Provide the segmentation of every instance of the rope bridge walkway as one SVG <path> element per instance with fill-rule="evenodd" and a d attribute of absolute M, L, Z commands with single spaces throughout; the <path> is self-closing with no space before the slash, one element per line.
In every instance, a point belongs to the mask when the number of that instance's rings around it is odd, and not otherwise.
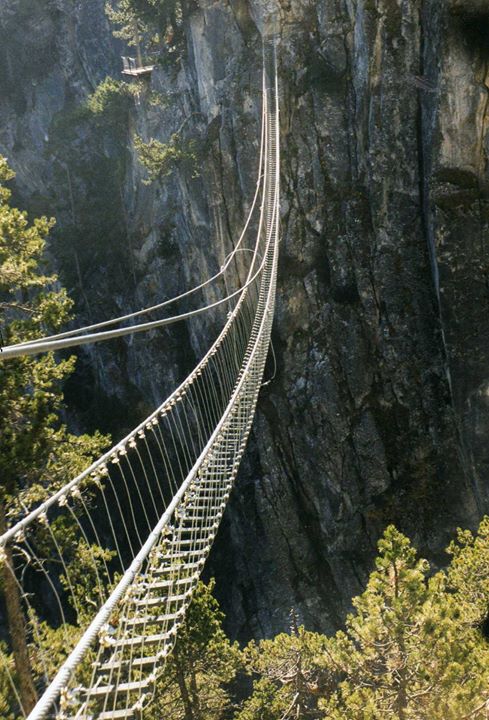
<path fill-rule="evenodd" d="M 216 534 L 249 436 L 269 347 L 275 300 L 279 234 L 279 116 L 275 41 L 272 37 L 265 45 L 264 58 L 261 144 L 256 194 L 241 238 L 217 275 L 179 297 L 184 297 L 203 287 L 225 272 L 252 227 L 255 234 L 244 283 L 221 300 L 193 311 L 161 320 L 107 330 L 105 326 L 133 319 L 146 311 L 2 350 L 1 359 L 105 339 L 170 323 L 226 302 L 231 309 L 215 342 L 188 377 L 145 421 L 77 477 L 55 491 L 36 508 L 20 516 L 0 538 L 0 560 L 6 565 L 25 605 L 38 676 L 42 676 L 44 690 L 33 710 L 22 712 L 30 720 L 45 718 L 99 720 L 139 717 L 155 693 L 156 681 L 162 672 Z M 47 621 L 67 652 L 62 667 L 54 667 L 46 641 Z M 2 651 L 0 655 L 20 707 L 22 693 Z M 48 608 L 48 620 L 39 620 L 39 608 Z M 173 301 L 168 301 L 148 310 L 160 309 Z"/>

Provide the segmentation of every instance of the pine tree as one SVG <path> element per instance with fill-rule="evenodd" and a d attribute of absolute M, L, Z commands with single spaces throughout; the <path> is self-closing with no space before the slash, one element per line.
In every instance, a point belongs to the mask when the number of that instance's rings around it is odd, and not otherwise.
<path fill-rule="evenodd" d="M 222 625 L 223 615 L 216 600 L 213 596 L 214 580 L 207 585 L 200 581 L 186 614 L 185 621 L 179 630 L 175 646 L 168 660 L 163 676 L 159 681 L 154 703 L 150 707 L 148 717 L 157 720 L 166 717 L 176 720 L 220 720 L 230 708 L 229 686 L 242 664 L 241 653 L 236 643 L 231 643 L 225 634 Z"/>
<path fill-rule="evenodd" d="M 52 353 L 36 357 L 26 357 L 0 363 L 0 532 L 4 532 L 11 521 L 22 511 L 43 499 L 58 486 L 81 471 L 106 444 L 108 440 L 99 434 L 76 436 L 70 434 L 59 418 L 63 405 L 62 384 L 74 369 L 74 358 L 57 360 Z M 43 255 L 46 239 L 54 222 L 43 217 L 29 223 L 26 213 L 10 206 L 11 191 L 4 185 L 15 176 L 4 159 L 0 156 L 0 317 L 3 343 L 8 344 L 32 339 L 48 331 L 56 331 L 69 317 L 71 303 L 64 290 L 58 287 L 56 276 L 43 273 Z M 28 631 L 18 585 L 9 568 L 16 566 L 12 546 L 6 545 L 1 576 L 11 646 L 22 706 L 27 713 L 36 702 L 36 690 L 28 641 Z"/>
<path fill-rule="evenodd" d="M 317 633 L 306 631 L 302 625 L 298 627 L 293 613 L 290 634 L 284 633 L 278 635 L 272 640 L 263 640 L 258 645 L 253 642 L 248 645 L 245 652 L 248 670 L 255 676 L 255 680 L 252 694 L 237 717 L 237 720 L 288 720 L 294 718 L 317 720 L 323 716 L 317 702 L 334 684 L 335 674 L 323 663 L 322 658 L 327 649 L 328 641 L 326 637 Z"/>
<path fill-rule="evenodd" d="M 418 558 L 408 539 L 391 526 L 386 531 L 379 544 L 380 553 L 364 594 L 352 601 L 356 612 L 347 618 L 346 631 L 338 633 L 329 643 L 329 656 L 342 677 L 337 690 L 322 703 L 327 717 L 333 720 L 374 720 L 389 717 L 399 720 L 413 720 L 426 717 L 435 720 L 460 720 L 468 710 L 474 710 L 481 704 L 482 694 L 489 678 L 489 648 L 478 628 L 465 621 L 458 599 L 449 586 L 447 573 L 441 572 L 428 579 L 428 562 Z"/>
<path fill-rule="evenodd" d="M 451 543 L 447 551 L 452 558 L 447 571 L 447 589 L 456 595 L 456 600 L 461 611 L 461 621 L 474 626 L 487 626 L 489 615 L 489 517 L 485 517 L 481 522 L 476 535 L 469 531 L 459 529 L 457 533 L 457 539 Z"/>
<path fill-rule="evenodd" d="M 431 575 L 428 561 L 419 559 L 409 540 L 392 526 L 388 528 L 379 543 L 379 556 L 364 593 L 353 600 L 354 612 L 347 617 L 345 630 L 329 638 L 300 628 L 289 635 L 283 634 L 247 648 L 248 663 L 256 678 L 252 695 L 245 703 L 237 720 L 285 720 L 289 718 L 323 718 L 330 720 L 484 720 L 489 710 L 489 644 L 486 638 L 489 606 L 489 518 L 484 518 L 476 536 L 467 531 L 460 531 L 448 550 L 452 560 L 447 569 Z"/>
<path fill-rule="evenodd" d="M 138 46 L 139 41 L 142 41 L 143 45 L 152 49 L 160 49 L 164 47 L 170 52 L 174 52 L 182 45 L 183 33 L 182 17 L 188 3 L 184 0 L 114 0 L 106 3 L 106 13 L 109 19 L 116 27 L 114 34 L 117 37 L 125 40 L 129 46 Z"/>

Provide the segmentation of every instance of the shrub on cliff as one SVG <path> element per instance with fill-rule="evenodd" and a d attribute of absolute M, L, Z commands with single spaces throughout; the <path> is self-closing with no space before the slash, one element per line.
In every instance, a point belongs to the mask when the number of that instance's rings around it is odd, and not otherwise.
<path fill-rule="evenodd" d="M 166 144 L 152 138 L 147 144 L 137 134 L 134 139 L 134 145 L 140 162 L 148 172 L 148 183 L 161 178 L 169 176 L 178 167 L 187 167 L 193 178 L 197 176 L 197 158 L 195 141 L 183 141 L 178 134 L 174 133 Z"/>
<path fill-rule="evenodd" d="M 116 26 L 114 36 L 126 40 L 129 46 L 136 45 L 136 35 L 149 50 L 160 50 L 164 47 L 167 52 L 179 54 L 183 50 L 184 39 L 182 19 L 187 3 L 180 0 L 114 0 L 106 3 L 106 13 L 111 23 Z"/>
<path fill-rule="evenodd" d="M 95 115 L 110 115 L 114 121 L 125 119 L 128 111 L 134 102 L 134 98 L 140 89 L 140 85 L 137 83 L 132 84 L 110 77 L 108 77 L 98 85 L 96 89 L 89 97 L 87 103 L 88 109 Z"/>

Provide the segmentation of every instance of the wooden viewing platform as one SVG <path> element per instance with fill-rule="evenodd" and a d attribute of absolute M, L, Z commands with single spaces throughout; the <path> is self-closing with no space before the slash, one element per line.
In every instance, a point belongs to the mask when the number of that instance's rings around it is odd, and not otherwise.
<path fill-rule="evenodd" d="M 122 74 L 127 75 L 134 77 L 149 75 L 153 70 L 156 65 L 143 65 L 137 63 L 136 59 L 122 56 L 123 66 Z"/>

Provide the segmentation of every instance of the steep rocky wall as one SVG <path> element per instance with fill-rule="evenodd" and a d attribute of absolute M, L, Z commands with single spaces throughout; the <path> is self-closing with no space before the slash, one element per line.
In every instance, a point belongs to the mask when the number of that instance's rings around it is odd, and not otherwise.
<path fill-rule="evenodd" d="M 489 457 L 487 443 L 489 408 L 488 362 L 489 354 L 489 216 L 488 193 L 489 53 L 489 9 L 486 4 L 473 1 L 452 3 L 451 10 L 441 17 L 434 2 L 426 18 L 426 26 L 439 25 L 439 40 L 428 44 L 425 51 L 438 92 L 433 97 L 434 112 L 428 122 L 431 132 L 429 194 L 428 225 L 436 263 L 436 281 L 445 350 L 447 356 L 452 406 L 455 410 L 460 453 L 478 507 L 487 510 Z"/>
<path fill-rule="evenodd" d="M 425 77 L 425 44 L 440 41 L 446 19 L 438 17 L 430 29 L 435 37 L 426 40 L 422 4 L 386 2 L 368 3 L 293 4 L 284 10 L 281 51 L 283 74 L 284 213 L 281 294 L 275 335 L 280 372 L 273 386 L 263 393 L 257 425 L 258 467 L 239 486 L 228 515 L 235 551 L 225 570 L 242 565 L 233 606 L 247 608 L 239 618 L 249 633 L 268 632 L 283 624 L 292 599 L 310 627 L 336 626 L 351 595 L 360 589 L 379 532 L 391 520 L 414 535 L 424 551 L 435 557 L 456 523 L 474 522 L 480 511 L 459 437 L 459 408 L 453 404 L 447 379 L 448 367 L 428 241 L 431 218 L 424 137 L 438 117 L 429 90 L 439 79 Z M 257 610 L 245 606 L 251 594 Z"/>
<path fill-rule="evenodd" d="M 281 20 L 282 238 L 279 299 L 274 335 L 277 375 L 262 391 L 252 441 L 210 563 L 231 631 L 239 637 L 267 635 L 286 626 L 289 609 L 294 605 L 310 628 L 332 629 L 340 624 L 351 597 L 364 583 L 379 534 L 387 522 L 396 521 L 436 563 L 455 525 L 474 525 L 488 506 L 486 485 L 488 412 L 488 332 L 486 130 L 488 37 L 486 11 L 474 2 L 441 4 L 436 0 L 335 0 L 318 3 L 290 0 L 277 6 Z M 96 319 L 159 300 L 217 268 L 235 238 L 253 193 L 260 111 L 260 30 L 271 4 L 256 0 L 200 1 L 185 20 L 187 49 L 180 61 L 161 65 L 128 114 L 98 123 L 75 110 L 98 81 L 117 72 L 119 48 L 110 38 L 101 0 L 55 2 L 42 7 L 29 0 L 8 0 L 0 10 L 3 79 L 0 106 L 0 147 L 18 171 L 17 197 L 28 207 L 60 218 L 51 253 L 77 301 L 81 319 Z M 75 422 L 121 431 L 159 400 L 199 353 L 215 328 L 210 322 L 81 353 L 79 375 L 67 390 Z M 199 146 L 199 177 L 188 167 L 154 185 L 144 186 L 130 137 L 133 133 L 166 141 L 177 129 Z M 15 20 L 22 11 L 30 24 L 28 60 L 16 66 L 19 43 L 28 42 Z"/>

